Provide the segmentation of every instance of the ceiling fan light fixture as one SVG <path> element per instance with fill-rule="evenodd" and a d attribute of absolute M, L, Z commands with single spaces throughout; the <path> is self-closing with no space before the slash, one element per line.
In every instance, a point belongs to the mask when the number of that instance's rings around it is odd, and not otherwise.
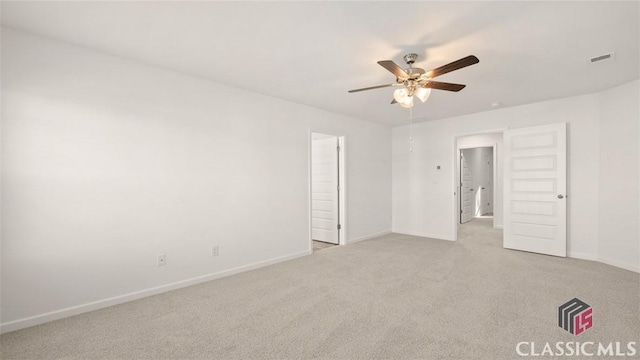
<path fill-rule="evenodd" d="M 398 102 L 402 107 L 406 108 L 409 108 L 413 106 L 413 97 L 410 93 L 407 88 L 402 88 L 395 90 L 393 96 L 397 103 Z"/>
<path fill-rule="evenodd" d="M 396 82 L 388 84 L 350 90 L 347 92 L 351 93 L 395 86 L 402 86 L 402 88 L 395 90 L 393 95 L 394 99 L 391 104 L 399 103 L 403 108 L 411 108 L 413 105 L 413 97 L 414 95 L 424 103 L 430 96 L 432 87 L 433 89 L 457 92 L 465 88 L 465 85 L 435 81 L 431 79 L 453 71 L 461 69 L 479 62 L 477 57 L 470 55 L 427 72 L 423 69 L 412 66 L 418 55 L 412 52 L 404 57 L 405 62 L 409 65 L 408 69 L 404 69 L 391 60 L 383 60 L 376 62 L 397 77 Z"/>
<path fill-rule="evenodd" d="M 405 102 L 401 102 L 399 103 L 401 107 L 405 108 L 409 108 L 413 107 L 413 97 L 408 97 L 406 101 L 405 99 Z"/>
<path fill-rule="evenodd" d="M 431 93 L 431 88 L 427 88 L 421 87 L 416 91 L 415 96 L 420 99 L 423 103 L 428 99 Z"/>
<path fill-rule="evenodd" d="M 405 100 L 409 95 L 408 90 L 404 87 L 397 89 L 394 92 L 393 96 L 395 100 L 399 103 L 403 103 Z"/>

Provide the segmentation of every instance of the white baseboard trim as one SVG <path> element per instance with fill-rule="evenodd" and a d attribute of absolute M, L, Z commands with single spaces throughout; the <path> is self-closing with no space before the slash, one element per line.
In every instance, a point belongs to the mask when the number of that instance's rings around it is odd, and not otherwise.
<path fill-rule="evenodd" d="M 452 237 L 443 235 L 428 234 L 426 233 L 410 231 L 399 230 L 395 230 L 392 232 L 405 235 L 417 236 L 420 237 L 424 237 L 433 239 L 451 241 L 455 241 Z"/>
<path fill-rule="evenodd" d="M 568 257 L 577 259 L 593 261 L 599 262 L 608 265 L 620 268 L 634 272 L 640 273 L 640 266 L 636 265 L 629 264 L 616 260 L 602 257 L 591 254 L 584 253 L 568 252 L 567 255 Z"/>
<path fill-rule="evenodd" d="M 84 304 L 70 307 L 34 316 L 16 320 L 0 324 L 0 334 L 1 334 L 37 325 L 64 318 L 100 309 L 177 289 L 213 280 L 243 272 L 260 268 L 311 254 L 310 249 L 305 251 L 257 262 L 218 272 L 200 276 L 168 284 L 142 290 Z"/>
<path fill-rule="evenodd" d="M 494 225 L 493 227 L 497 229 L 502 229 L 505 227 L 502 225 Z"/>
<path fill-rule="evenodd" d="M 391 230 L 386 230 L 381 232 L 367 235 L 352 239 L 348 239 L 345 244 L 350 244 L 370 239 L 389 234 L 391 233 Z"/>
<path fill-rule="evenodd" d="M 598 261 L 598 259 L 595 255 L 586 253 L 572 252 L 567 252 L 567 257 L 572 258 L 584 260 L 597 261 Z"/>
<path fill-rule="evenodd" d="M 601 262 L 605 264 L 617 267 L 634 272 L 639 273 L 640 273 L 640 266 L 626 263 L 622 262 L 618 260 L 610 259 L 611 258 L 598 257 L 597 261 Z"/>

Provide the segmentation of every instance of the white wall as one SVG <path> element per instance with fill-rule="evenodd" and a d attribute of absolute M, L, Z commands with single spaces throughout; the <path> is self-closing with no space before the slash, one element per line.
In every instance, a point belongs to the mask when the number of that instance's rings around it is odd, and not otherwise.
<path fill-rule="evenodd" d="M 408 233 L 450 240 L 454 238 L 456 222 L 454 191 L 455 155 L 454 136 L 562 122 L 568 122 L 568 256 L 609 262 L 618 266 L 640 272 L 640 260 L 637 255 L 638 229 L 635 222 L 638 218 L 637 207 L 629 203 L 638 199 L 638 110 L 638 80 L 604 92 L 508 108 L 413 125 L 413 152 L 409 152 L 406 144 L 409 131 L 408 126 L 393 128 L 393 228 L 395 232 Z M 620 239 L 615 241 L 601 237 L 609 231 L 609 220 L 601 220 L 601 200 L 606 209 L 627 209 L 630 213 L 621 218 L 634 221 L 632 226 L 625 226 L 612 230 Z M 620 188 L 621 182 L 629 196 L 627 201 L 618 196 L 605 200 L 598 194 L 608 194 L 604 187 L 616 186 Z M 610 168 L 610 164 L 622 153 L 626 153 L 624 162 L 626 166 Z M 434 183 L 432 169 L 435 164 L 442 164 L 446 167 Z"/>
<path fill-rule="evenodd" d="M 640 195 L 638 188 L 640 177 L 638 162 L 639 142 L 638 133 L 640 125 L 640 113 L 638 109 L 640 94 L 638 90 L 639 82 L 635 81 L 600 93 L 600 113 L 601 117 L 600 138 L 600 170 L 599 174 L 600 190 L 598 195 L 599 201 L 599 237 L 598 258 L 607 263 L 623 267 L 634 266 L 640 271 L 640 235 L 637 224 L 640 213 L 638 199 Z"/>
<path fill-rule="evenodd" d="M 593 254 L 597 246 L 597 206 L 593 206 L 593 194 L 598 192 L 598 132 L 599 122 L 597 93 L 582 96 L 490 111 L 464 116 L 415 124 L 413 128 L 413 152 L 409 153 L 405 145 L 409 126 L 393 128 L 393 231 L 452 240 L 455 234 L 455 149 L 454 138 L 463 135 L 501 131 L 505 129 L 561 122 L 569 122 L 569 184 L 573 195 L 569 201 L 569 251 L 578 254 Z M 431 168 L 437 163 L 444 166 L 437 183 L 432 182 Z"/>
<path fill-rule="evenodd" d="M 391 130 L 382 126 L 257 94 L 12 30 L 2 28 L 2 278 L 1 319 L 3 332 L 37 323 L 309 253 L 309 143 L 311 130 L 345 135 L 347 163 L 347 240 L 353 241 L 390 231 L 391 205 Z M 167 266 L 156 267 L 156 255 L 166 253 Z M 219 257 L 211 257 L 211 245 L 219 245 Z"/>
<path fill-rule="evenodd" d="M 492 190 L 494 193 L 494 200 L 492 204 L 492 209 L 494 213 L 494 226 L 500 228 L 503 226 L 503 174 L 502 170 L 503 158 L 503 133 L 485 133 L 480 134 L 457 137 L 456 141 L 457 149 L 487 147 L 495 146 L 495 150 L 493 162 L 494 172 L 493 182 L 494 186 Z M 456 170 L 456 174 L 459 174 L 459 170 Z"/>
<path fill-rule="evenodd" d="M 600 239 L 599 196 L 601 186 L 600 169 L 608 167 L 608 162 L 601 165 L 601 159 L 610 159 L 615 152 L 608 148 L 600 149 L 600 128 L 606 128 L 614 134 L 620 134 L 626 140 L 621 147 L 628 149 L 631 157 L 636 157 L 638 138 L 621 134 L 631 129 L 612 127 L 600 113 L 600 93 L 580 96 L 491 111 L 447 119 L 420 123 L 413 126 L 413 152 L 408 152 L 407 143 L 408 126 L 393 128 L 393 230 L 402 233 L 411 233 L 443 239 L 453 239 L 455 226 L 454 173 L 455 159 L 454 136 L 561 122 L 568 122 L 568 252 L 570 256 L 592 259 L 598 259 L 599 242 L 607 239 Z M 638 80 L 622 87 L 618 90 L 628 95 L 622 100 L 637 108 L 638 99 L 632 89 L 638 87 Z M 639 261 L 617 252 L 613 255 L 621 267 L 640 270 Z M 630 177 L 617 175 L 619 181 L 629 184 L 637 189 L 636 170 L 638 161 L 628 161 Z M 432 182 L 433 176 L 431 169 L 436 164 L 442 164 L 445 168 L 436 182 Z M 626 229 L 626 238 L 632 238 L 635 234 Z M 634 192 L 630 198 L 638 199 Z M 639 134 L 635 127 L 632 134 Z"/>

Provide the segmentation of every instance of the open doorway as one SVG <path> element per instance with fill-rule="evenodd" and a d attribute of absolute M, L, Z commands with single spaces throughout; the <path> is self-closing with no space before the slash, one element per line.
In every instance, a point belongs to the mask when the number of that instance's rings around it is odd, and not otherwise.
<path fill-rule="evenodd" d="M 454 212 L 453 220 L 454 240 L 458 240 L 458 231 L 461 226 L 481 222 L 490 229 L 503 229 L 503 166 L 502 162 L 503 144 L 503 131 L 498 131 L 484 133 L 455 136 L 454 141 L 455 147 L 454 200 Z"/>
<path fill-rule="evenodd" d="M 344 215 L 345 183 L 344 137 L 325 133 L 311 132 L 310 165 L 310 181 L 311 205 L 310 234 L 311 250 L 316 251 L 337 245 L 344 244 Z"/>
<path fill-rule="evenodd" d="M 472 148 L 460 149 L 460 161 L 459 165 L 460 173 L 460 205 L 459 224 L 467 223 L 475 218 L 493 218 L 493 205 L 495 201 L 493 194 L 494 173 L 493 158 L 493 147 L 478 147 Z"/>

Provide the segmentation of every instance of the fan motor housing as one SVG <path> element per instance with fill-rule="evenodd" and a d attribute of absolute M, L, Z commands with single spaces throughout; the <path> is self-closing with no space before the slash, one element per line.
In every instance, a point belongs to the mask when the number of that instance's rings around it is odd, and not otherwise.
<path fill-rule="evenodd" d="M 410 54 L 406 54 L 404 57 L 405 62 L 410 65 L 414 63 L 418 56 L 416 53 L 408 53 Z"/>
<path fill-rule="evenodd" d="M 420 68 L 409 68 L 405 70 L 407 74 L 412 75 L 420 75 L 425 73 L 425 70 L 424 70 Z"/>

